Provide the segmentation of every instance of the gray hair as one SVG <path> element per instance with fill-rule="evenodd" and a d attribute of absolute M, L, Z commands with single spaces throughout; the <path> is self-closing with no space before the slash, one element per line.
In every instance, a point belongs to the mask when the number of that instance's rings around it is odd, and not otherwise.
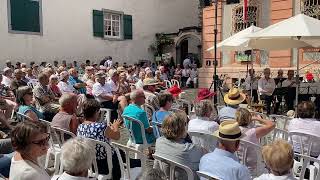
<path fill-rule="evenodd" d="M 212 112 L 213 110 L 212 102 L 209 100 L 201 100 L 200 102 L 196 103 L 195 108 L 196 117 L 197 116 L 199 117 L 203 117 L 207 116 L 208 112 Z"/>
<path fill-rule="evenodd" d="M 134 101 L 135 99 L 136 101 L 136 98 L 140 95 L 144 93 L 143 90 L 139 90 L 141 89 L 133 91 L 130 93 L 130 99 Z"/>
<path fill-rule="evenodd" d="M 73 100 L 77 98 L 77 96 L 75 94 L 71 93 L 66 93 L 62 95 L 59 99 L 59 103 L 61 107 L 63 107 L 69 105 L 71 103 L 72 103 Z"/>
<path fill-rule="evenodd" d="M 78 174 L 88 170 L 92 165 L 93 161 L 95 157 L 95 148 L 94 144 L 90 142 L 90 141 L 83 138 L 77 137 L 74 138 L 69 140 L 64 144 L 63 143 L 61 154 L 61 162 L 64 170 L 69 173 L 74 174 Z"/>

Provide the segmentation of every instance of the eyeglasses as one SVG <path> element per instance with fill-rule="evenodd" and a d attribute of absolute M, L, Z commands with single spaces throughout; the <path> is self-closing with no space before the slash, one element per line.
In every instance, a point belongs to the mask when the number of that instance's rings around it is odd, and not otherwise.
<path fill-rule="evenodd" d="M 35 144 L 40 146 L 44 146 L 48 145 L 48 143 L 50 139 L 50 134 L 47 134 L 47 137 L 43 139 L 35 141 L 32 141 L 32 144 Z"/>

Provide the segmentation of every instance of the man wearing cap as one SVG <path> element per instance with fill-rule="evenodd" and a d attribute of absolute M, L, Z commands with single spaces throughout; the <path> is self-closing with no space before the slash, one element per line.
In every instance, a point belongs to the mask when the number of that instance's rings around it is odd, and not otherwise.
<path fill-rule="evenodd" d="M 241 92 L 240 92 L 238 88 L 233 88 L 229 90 L 229 92 L 225 94 L 224 98 L 224 102 L 228 105 L 219 110 L 218 115 L 218 119 L 220 122 L 224 121 L 228 119 L 235 119 L 235 114 L 240 104 L 246 99 L 246 95 Z"/>
<path fill-rule="evenodd" d="M 159 103 L 159 101 L 157 95 L 155 94 L 156 90 L 156 85 L 158 85 L 157 81 L 152 78 L 147 78 L 143 80 L 143 88 L 146 99 L 146 103 L 147 103 L 152 106 L 153 106 L 155 110 L 158 110 L 160 108 Z"/>
<path fill-rule="evenodd" d="M 273 78 L 270 78 L 270 68 L 265 68 L 264 71 L 264 75 L 265 77 L 259 79 L 258 84 L 258 89 L 260 96 L 261 99 L 266 101 L 265 102 L 267 111 L 267 114 L 270 114 L 271 112 L 271 103 L 273 99 L 273 93 L 275 89 L 275 82 Z"/>
<path fill-rule="evenodd" d="M 68 83 L 72 85 L 80 94 L 86 94 L 86 85 L 87 87 L 86 83 L 85 83 L 78 78 L 78 72 L 75 68 L 71 68 L 70 70 L 69 68 L 69 72 L 68 70 L 70 76 L 69 77 Z"/>
<path fill-rule="evenodd" d="M 98 72 L 95 76 L 96 82 L 93 86 L 92 93 L 94 96 L 96 100 L 100 102 L 102 107 L 105 108 L 112 109 L 111 114 L 111 122 L 113 122 L 113 120 L 118 118 L 118 116 L 117 111 L 119 102 L 118 101 L 118 95 L 112 93 L 112 89 L 106 82 L 106 77 L 104 73 L 102 72 Z"/>
<path fill-rule="evenodd" d="M 201 158 L 199 167 L 199 171 L 203 172 L 218 179 L 229 180 L 250 180 L 251 176 L 248 168 L 241 164 L 238 159 L 235 153 L 239 148 L 240 143 L 240 139 L 244 136 L 241 132 L 239 125 L 236 121 L 232 120 L 228 120 L 221 123 L 219 127 L 219 130 L 215 131 L 214 136 L 218 138 L 219 144 L 217 148 L 211 153 L 206 154 Z"/>
<path fill-rule="evenodd" d="M 85 68 L 85 72 L 81 80 L 84 82 L 86 82 L 91 79 L 89 78 L 94 75 L 94 68 L 91 66 L 86 66 Z"/>
<path fill-rule="evenodd" d="M 13 72 L 11 68 L 7 67 L 5 69 L 4 67 L 3 74 L 3 78 L 1 84 L 6 85 L 4 86 L 10 87 L 12 82 L 12 72 Z"/>

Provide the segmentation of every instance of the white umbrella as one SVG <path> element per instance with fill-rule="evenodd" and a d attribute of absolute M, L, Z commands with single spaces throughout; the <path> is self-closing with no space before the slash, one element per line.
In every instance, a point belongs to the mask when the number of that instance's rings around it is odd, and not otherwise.
<path fill-rule="evenodd" d="M 252 25 L 252 26 L 241 31 L 233 35 L 228 38 L 217 44 L 217 48 L 222 50 L 225 51 L 230 51 L 235 50 L 240 51 L 251 50 L 252 48 L 248 46 L 249 41 L 251 40 L 249 37 L 249 35 L 251 35 L 256 32 L 260 31 L 262 28 Z M 207 49 L 207 51 L 214 50 L 214 46 Z"/>
<path fill-rule="evenodd" d="M 295 16 L 282 21 L 272 25 L 251 35 L 250 34 L 250 38 L 256 40 L 256 42 L 261 41 L 268 39 L 271 40 L 272 38 L 276 42 L 282 39 L 282 40 L 286 39 L 288 41 L 294 40 L 299 41 L 306 43 L 306 47 L 308 46 L 319 47 L 320 43 L 320 20 L 307 16 L 303 14 L 299 14 Z M 299 48 L 302 46 L 298 43 L 296 44 L 288 44 L 287 48 L 283 49 L 295 48 Z M 298 102 L 298 95 L 299 83 L 296 89 L 296 105 Z M 299 75 L 299 61 L 297 61 L 297 82 Z M 250 41 L 253 42 L 255 41 Z"/>

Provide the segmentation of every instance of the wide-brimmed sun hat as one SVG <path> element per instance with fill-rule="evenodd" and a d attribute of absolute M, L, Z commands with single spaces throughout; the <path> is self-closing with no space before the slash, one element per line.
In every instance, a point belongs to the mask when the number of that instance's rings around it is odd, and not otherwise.
<path fill-rule="evenodd" d="M 121 66 L 117 68 L 117 72 L 119 73 L 127 71 L 126 70 L 126 68 L 122 66 Z"/>
<path fill-rule="evenodd" d="M 239 140 L 245 136 L 246 135 L 242 134 L 241 130 L 237 121 L 231 119 L 227 119 L 227 120 L 222 122 L 220 125 L 218 130 L 214 132 L 214 136 L 220 139 L 228 141 L 235 141 Z"/>
<path fill-rule="evenodd" d="M 149 86 L 150 84 L 150 86 L 154 85 L 158 85 L 158 83 L 155 79 L 151 78 L 147 78 L 143 80 L 143 86 Z"/>
<path fill-rule="evenodd" d="M 174 96 L 172 97 L 176 97 L 179 96 L 182 92 L 182 90 L 176 85 L 172 86 L 171 88 L 167 89 L 168 92 Z"/>
<path fill-rule="evenodd" d="M 196 101 L 200 101 L 206 99 L 210 97 L 212 97 L 216 94 L 215 93 L 210 91 L 210 90 L 206 88 L 201 88 L 203 89 L 199 89 L 198 94 L 196 100 Z"/>
<path fill-rule="evenodd" d="M 245 94 L 240 92 L 238 88 L 232 88 L 232 90 L 231 88 L 227 94 L 225 94 L 224 99 L 225 103 L 231 105 L 237 105 L 241 103 L 246 99 L 246 95 Z"/>

